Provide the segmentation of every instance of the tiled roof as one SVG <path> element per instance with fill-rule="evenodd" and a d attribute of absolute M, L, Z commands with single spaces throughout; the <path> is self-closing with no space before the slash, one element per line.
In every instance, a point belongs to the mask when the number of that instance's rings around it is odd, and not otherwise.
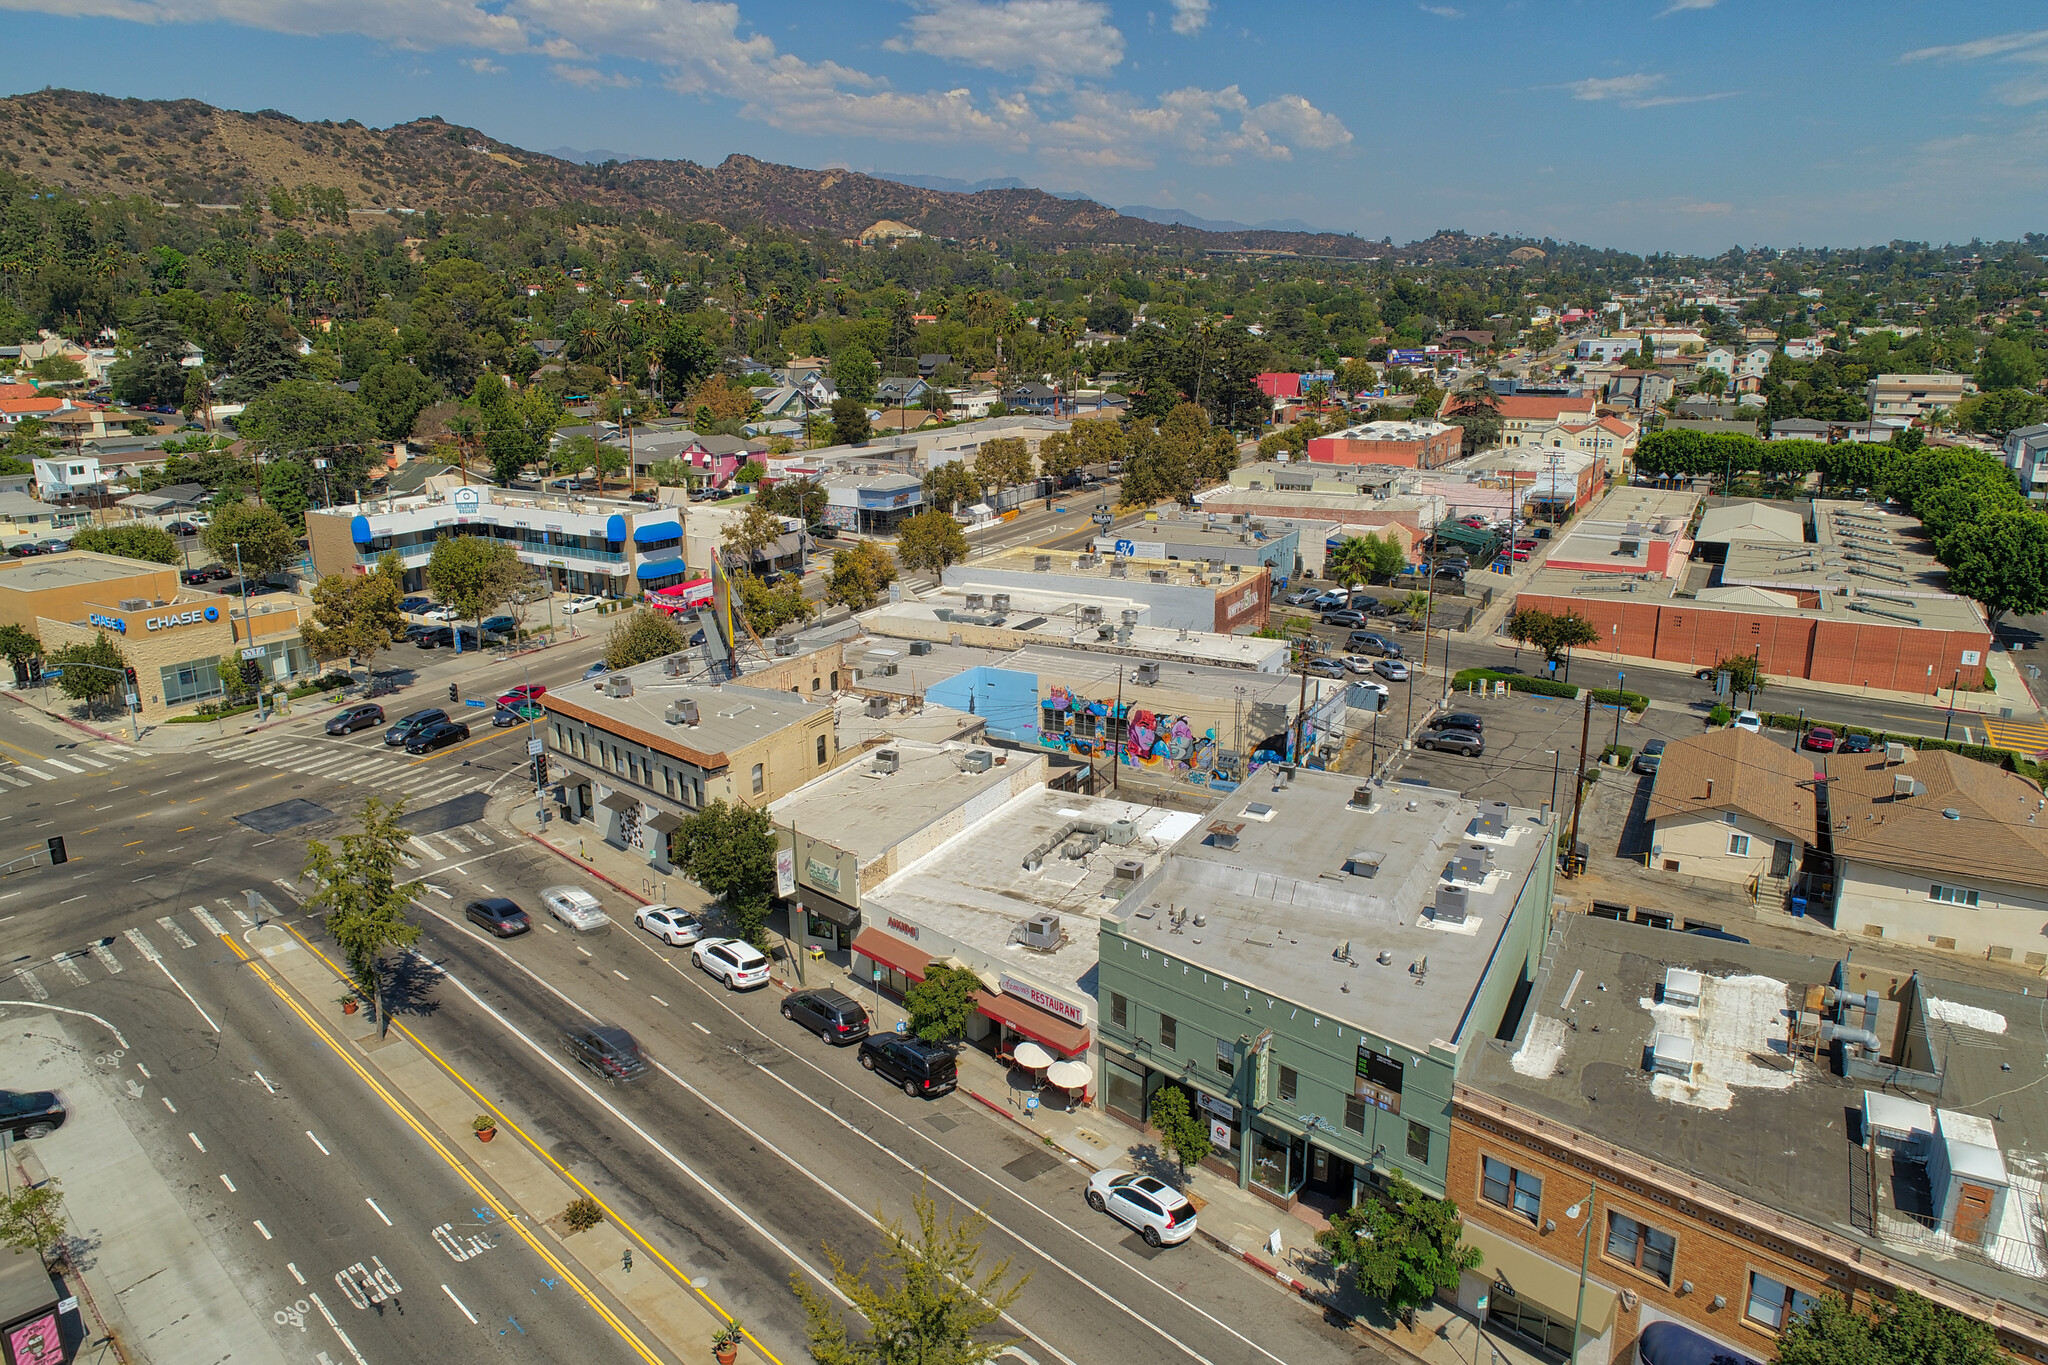
<path fill-rule="evenodd" d="M 2048 887 L 2048 812 L 2041 811 L 2042 791 L 2033 783 L 2003 768 L 1940 750 L 1922 750 L 1906 765 L 1886 765 L 1881 753 L 1832 762 L 1829 793 L 1837 857 L 1932 874 L 1987 878 L 2023 885 Z M 1926 791 L 1903 798 L 1893 795 L 1897 776 L 1909 776 Z"/>
<path fill-rule="evenodd" d="M 1678 816 L 1732 810 L 1750 815 L 1811 844 L 1816 832 L 1814 794 L 1798 783 L 1810 783 L 1814 775 L 1814 762 L 1762 735 L 1730 727 L 1671 743 L 1660 761 L 1647 812 L 1651 821 Z"/>

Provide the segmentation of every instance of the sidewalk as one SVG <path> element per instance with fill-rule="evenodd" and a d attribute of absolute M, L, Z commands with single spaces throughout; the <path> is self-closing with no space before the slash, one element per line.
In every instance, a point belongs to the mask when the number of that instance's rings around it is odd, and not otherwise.
<path fill-rule="evenodd" d="M 1327 1225 L 1312 1209 L 1284 1211 L 1210 1171 L 1192 1172 L 1185 1186 L 1202 1203 L 1198 1219 L 1201 1235 L 1304 1298 L 1332 1312 L 1379 1344 L 1428 1365 L 1473 1365 L 1477 1331 L 1470 1317 L 1440 1302 L 1418 1309 L 1416 1329 L 1406 1329 L 1336 1272 L 1313 1240 L 1316 1230 Z M 1093 1171 L 1112 1166 L 1147 1171 L 1168 1162 L 1154 1141 L 1098 1109 L 1027 1108 L 1029 1089 L 1021 1077 L 974 1048 L 963 1048 L 958 1057 L 961 1090 L 998 1118 L 1029 1130 Z M 528 837 L 630 898 L 704 909 L 715 919 L 718 908 L 683 876 L 658 877 L 638 858 L 597 839 L 594 824 L 550 820 L 544 831 L 537 826 L 531 797 L 493 799 L 486 817 L 515 837 Z M 853 978 L 846 953 L 805 961 L 805 986 L 838 986 L 879 1014 L 873 1022 L 878 1031 L 892 1028 L 903 1012 L 887 999 L 877 1003 L 871 985 Z M 1480 1365 L 1548 1365 L 1542 1359 L 1489 1330 Z M 778 958 L 773 965 L 773 983 L 784 990 L 795 989 L 790 961 Z M 1061 1103 L 1059 1091 L 1046 1091 L 1047 1105 Z M 1277 1257 L 1268 1248 L 1276 1232 L 1281 1240 Z"/>

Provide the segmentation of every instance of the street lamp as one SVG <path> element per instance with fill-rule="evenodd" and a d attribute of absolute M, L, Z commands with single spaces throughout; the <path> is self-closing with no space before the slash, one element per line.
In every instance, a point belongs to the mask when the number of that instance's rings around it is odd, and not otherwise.
<path fill-rule="evenodd" d="M 1625 695 L 1625 671 L 1617 671 L 1617 700 L 1616 704 L 1614 746 L 1619 748 L 1619 733 L 1623 714 L 1626 709 Z"/>
<path fill-rule="evenodd" d="M 1561 774 L 1561 751 L 1555 750 L 1545 751 L 1553 757 L 1553 781 L 1551 792 L 1550 808 L 1554 813 L 1557 808 L 1557 789 Z"/>
<path fill-rule="evenodd" d="M 1597 1194 L 1597 1182 L 1589 1182 L 1589 1193 L 1584 1201 L 1572 1205 L 1565 1212 L 1567 1219 L 1577 1220 L 1583 1207 L 1587 1217 L 1581 1232 L 1583 1238 L 1582 1257 L 1569 1361 L 1571 1365 L 1576 1365 L 1578 1356 L 1593 1225 L 1593 1212 Z"/>
<path fill-rule="evenodd" d="M 1948 740 L 1956 706 L 1960 680 L 1960 667 L 1955 673 L 1951 691 L 1951 698 L 1944 724 L 1944 741 Z"/>

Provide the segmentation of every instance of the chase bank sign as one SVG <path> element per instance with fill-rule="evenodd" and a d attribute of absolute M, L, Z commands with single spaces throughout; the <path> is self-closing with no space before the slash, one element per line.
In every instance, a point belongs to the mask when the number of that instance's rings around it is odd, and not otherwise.
<path fill-rule="evenodd" d="M 125 634 L 127 625 L 124 619 L 94 612 L 88 615 L 88 623 Z"/>
<path fill-rule="evenodd" d="M 204 607 L 145 618 L 144 624 L 146 629 L 153 632 L 202 621 L 215 622 L 219 617 L 218 606 L 209 605 Z"/>

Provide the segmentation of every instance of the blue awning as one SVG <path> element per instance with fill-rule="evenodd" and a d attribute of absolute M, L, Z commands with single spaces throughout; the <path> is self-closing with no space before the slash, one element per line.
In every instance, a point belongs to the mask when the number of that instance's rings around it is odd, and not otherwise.
<path fill-rule="evenodd" d="M 662 522 L 654 524 L 641 524 L 634 529 L 633 538 L 636 543 L 653 543 L 670 540 L 679 540 L 683 537 L 680 522 Z"/>
<path fill-rule="evenodd" d="M 626 524 L 624 516 L 620 514 L 613 514 L 608 517 L 606 525 L 606 539 L 613 543 L 620 543 L 626 540 Z"/>
<path fill-rule="evenodd" d="M 682 558 L 666 558 L 641 562 L 636 569 L 636 576 L 643 580 L 683 574 L 687 572 L 687 565 Z"/>
<path fill-rule="evenodd" d="M 1641 1331 L 1637 1343 L 1637 1352 L 1641 1365 L 1758 1365 L 1752 1358 L 1734 1351 L 1676 1322 L 1662 1320 L 1650 1324 Z"/>
<path fill-rule="evenodd" d="M 358 544 L 366 544 L 371 542 L 374 538 L 368 519 L 364 516 L 359 515 L 352 518 L 351 525 L 352 540 Z"/>

